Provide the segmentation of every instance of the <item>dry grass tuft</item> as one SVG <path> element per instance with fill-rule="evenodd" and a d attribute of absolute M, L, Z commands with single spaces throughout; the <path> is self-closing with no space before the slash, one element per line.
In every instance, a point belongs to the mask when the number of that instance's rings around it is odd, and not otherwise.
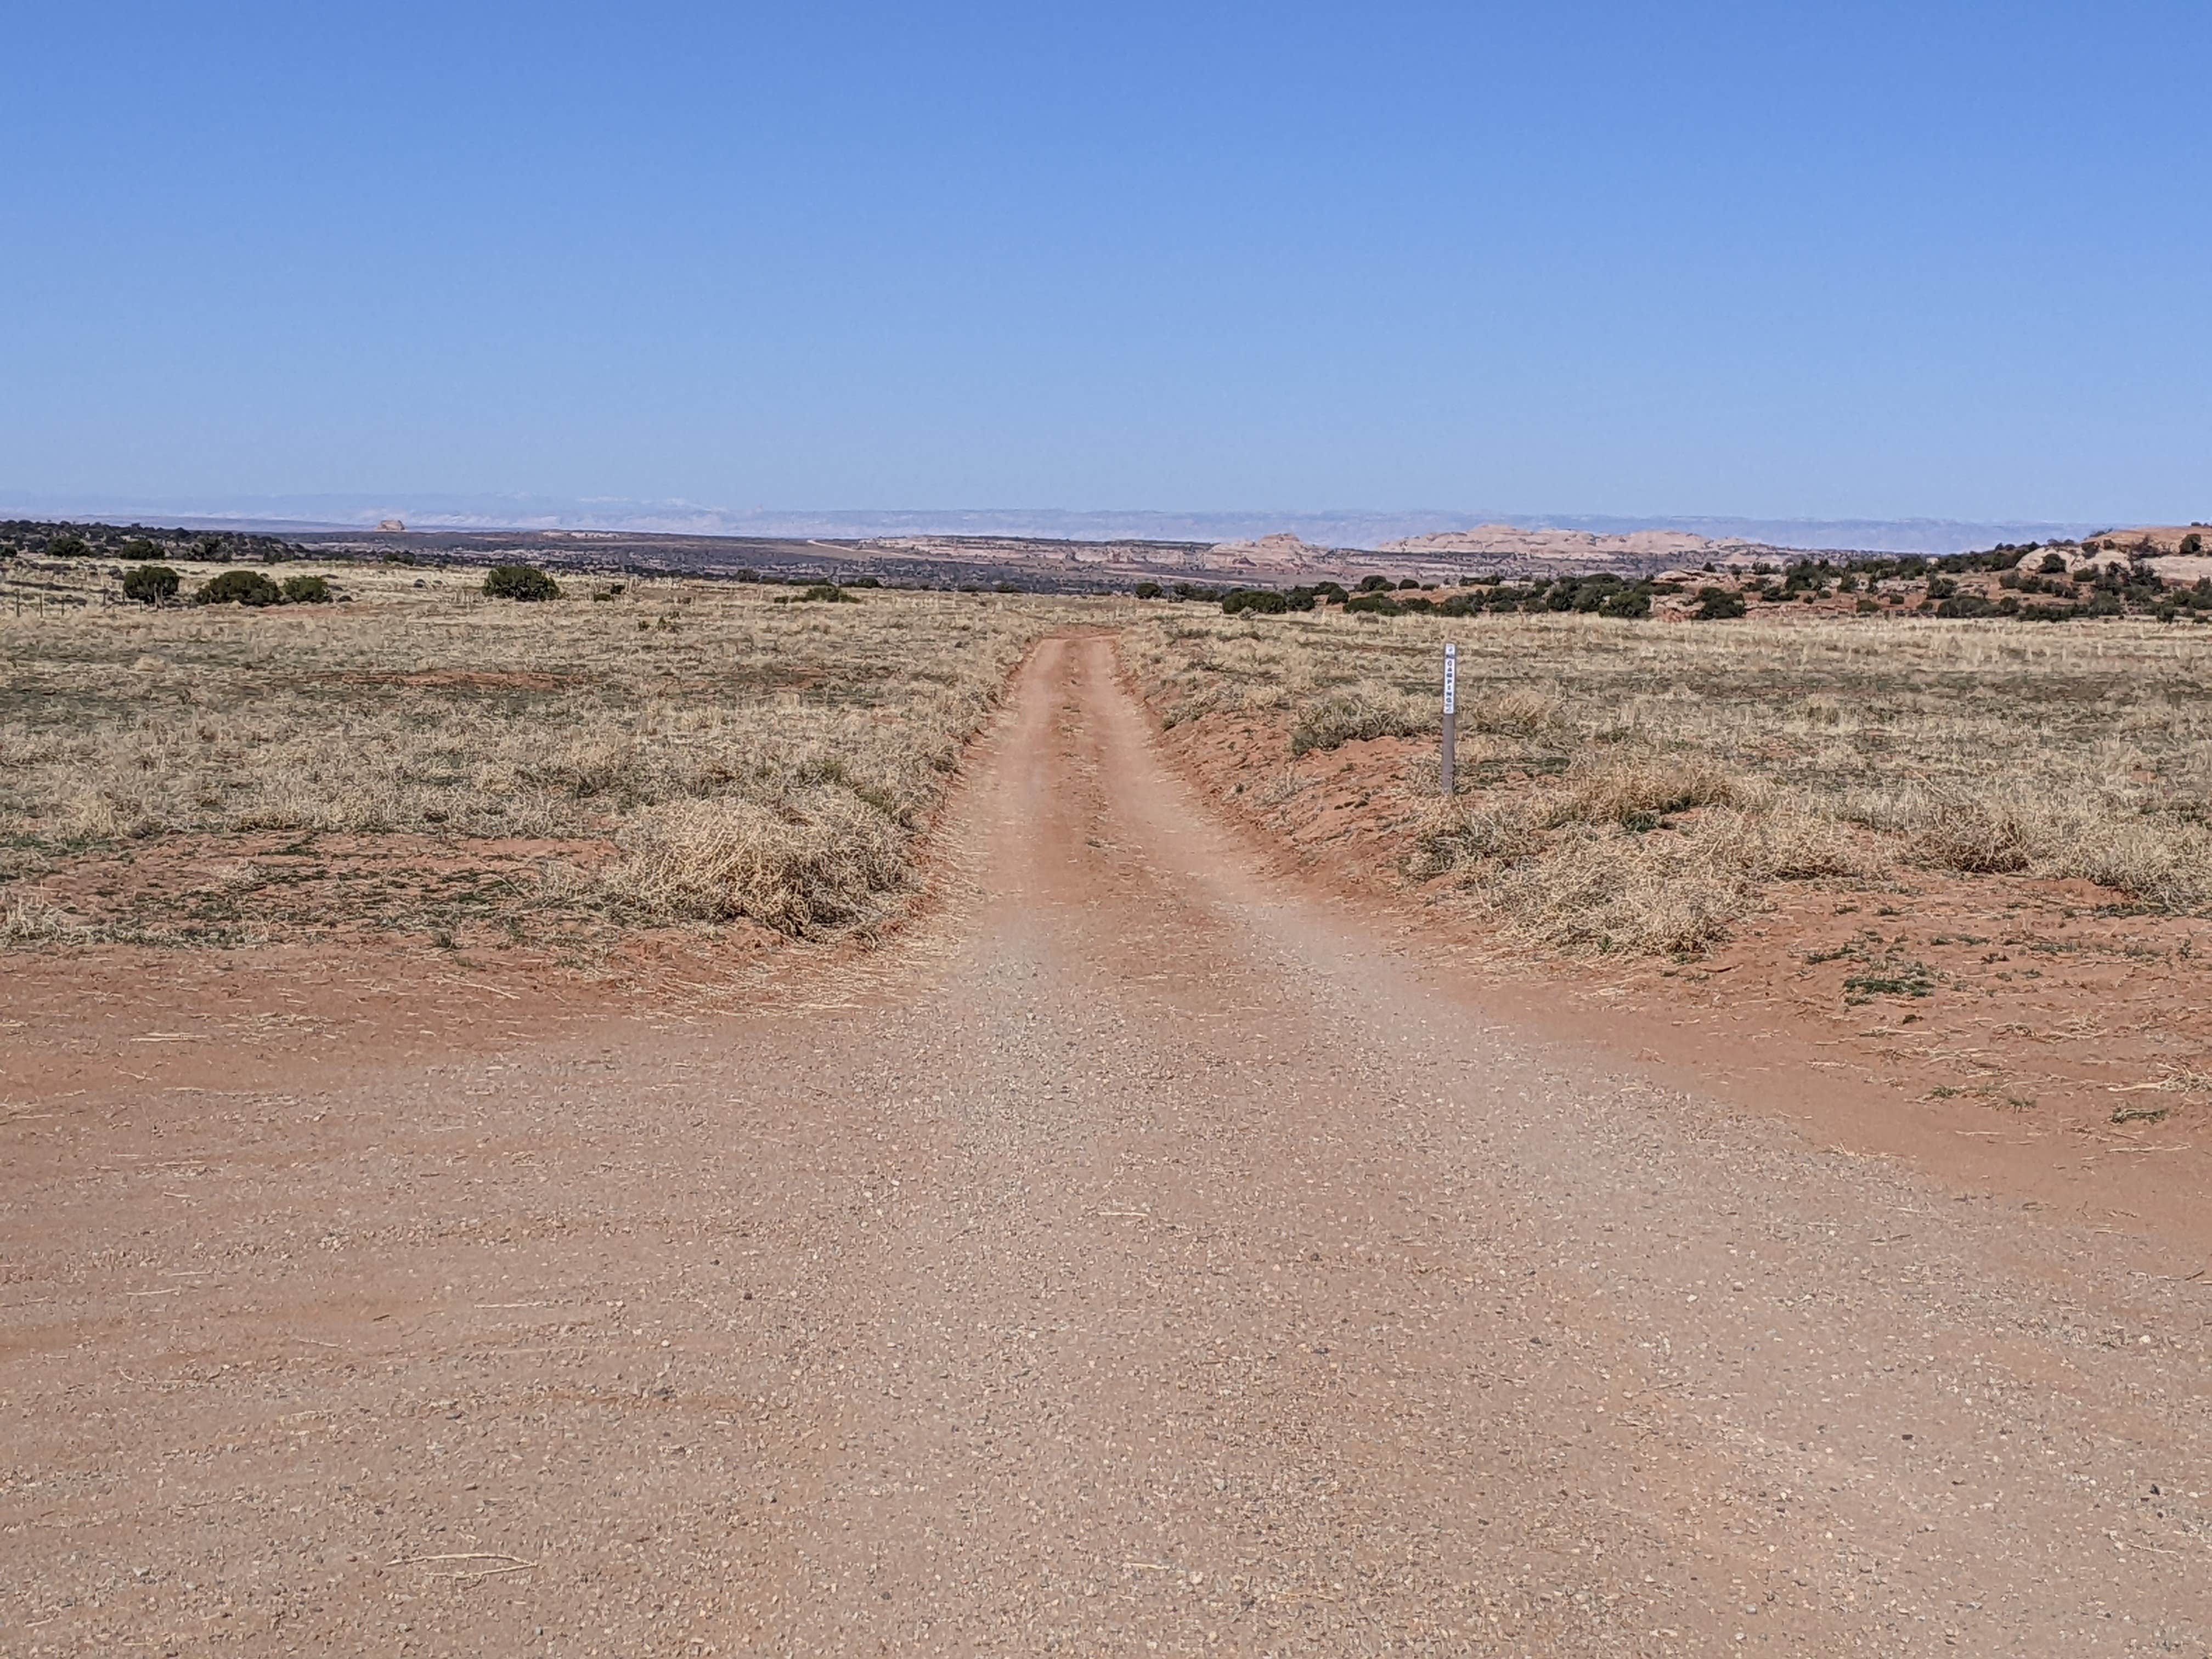
<path fill-rule="evenodd" d="M 906 839 L 901 825 L 876 806 L 848 792 L 822 786 L 789 802 L 782 812 L 741 798 L 687 801 L 652 808 L 626 827 L 617 838 L 624 855 L 602 883 L 609 894 L 647 919 L 723 922 L 744 918 L 791 935 L 806 935 L 870 916 L 878 898 L 904 884 Z"/>
<path fill-rule="evenodd" d="M 35 889 L 9 890 L 0 905 L 0 944 L 25 945 L 70 942 L 82 936 L 85 930 L 47 896 Z"/>

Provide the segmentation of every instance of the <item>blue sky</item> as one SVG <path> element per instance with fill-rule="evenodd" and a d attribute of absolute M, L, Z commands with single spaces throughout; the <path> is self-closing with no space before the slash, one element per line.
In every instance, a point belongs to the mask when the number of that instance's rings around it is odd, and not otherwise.
<path fill-rule="evenodd" d="M 562 7 L 18 5 L 0 9 L 14 92 L 0 112 L 0 496 L 130 501 L 409 490 L 683 499 L 732 507 L 1501 506 L 1536 512 L 2021 517 L 2112 522 L 2212 517 L 2212 6 L 2005 4 Z"/>

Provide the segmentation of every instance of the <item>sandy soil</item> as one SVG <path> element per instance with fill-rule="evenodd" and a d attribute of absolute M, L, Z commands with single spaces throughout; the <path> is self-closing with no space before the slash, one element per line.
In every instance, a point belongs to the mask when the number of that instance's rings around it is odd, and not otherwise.
<path fill-rule="evenodd" d="M 2153 1226 L 2212 1246 L 2212 1221 L 2203 1205 L 2212 1135 L 2212 931 L 2202 919 L 2142 910 L 2087 883 L 1915 871 L 1910 893 L 1777 884 L 1774 905 L 1694 963 L 1632 956 L 1600 962 L 1533 959 L 1493 933 L 1443 878 L 1411 884 L 1400 873 L 1419 824 L 1404 813 L 1404 777 L 1435 767 L 1435 738 L 1359 740 L 1286 762 L 1288 738 L 1263 718 L 1237 712 L 1178 723 L 1160 741 L 1170 761 L 1239 831 L 1249 859 L 1296 890 L 1356 902 L 1376 926 L 1481 979 L 1528 1029 L 1603 1043 L 1698 1090 L 1795 1121 L 1832 1143 L 2000 1187 L 2013 1197 L 2092 1223 Z M 1927 969 L 1925 995 L 1859 994 L 1850 982 L 1887 955 Z M 1308 786 L 1285 799 L 1279 785 L 1287 773 Z"/>
<path fill-rule="evenodd" d="M 77 1021 L 55 968 L 9 975 L 0 1180 L 1 1645 L 9 1652 L 1611 1654 L 2203 1652 L 2207 1638 L 2203 1241 L 2185 1230 L 2033 1211 L 1996 1184 L 1867 1157 L 1524 1020 L 1516 988 L 1271 872 L 1164 762 L 1103 639 L 1042 647 L 944 825 L 938 902 L 899 951 L 760 981 L 744 1011 L 661 1010 L 379 981 L 326 1052 L 301 1028 L 185 1024 L 162 977 Z M 334 988 L 254 961 L 264 989 L 294 985 L 313 1017 Z"/>

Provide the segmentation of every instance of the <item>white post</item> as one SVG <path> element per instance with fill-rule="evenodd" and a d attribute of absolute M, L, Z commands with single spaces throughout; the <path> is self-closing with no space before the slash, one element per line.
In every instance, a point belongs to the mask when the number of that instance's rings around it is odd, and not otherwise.
<path fill-rule="evenodd" d="M 1448 800 L 1455 794 L 1455 717 L 1456 644 L 1448 643 L 1444 647 L 1443 689 L 1443 723 L 1441 773 L 1442 793 Z"/>

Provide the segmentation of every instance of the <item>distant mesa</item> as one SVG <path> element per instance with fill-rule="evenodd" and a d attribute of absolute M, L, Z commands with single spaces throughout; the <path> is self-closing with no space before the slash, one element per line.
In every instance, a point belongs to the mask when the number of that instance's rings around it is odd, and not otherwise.
<path fill-rule="evenodd" d="M 380 520 L 375 528 L 380 532 L 404 532 L 406 527 L 403 520 L 395 518 Z"/>
<path fill-rule="evenodd" d="M 1599 564 L 1613 560 L 1692 560 L 1699 562 L 1750 561 L 1773 556 L 1778 550 L 1765 544 L 1737 540 L 1716 540 L 1682 531 L 1648 530 L 1612 534 L 1561 529 L 1528 530 L 1504 524 L 1490 524 L 1470 530 L 1418 536 L 1385 543 L 1379 551 L 1412 556 L 1473 555 Z"/>
<path fill-rule="evenodd" d="M 1244 564 L 1256 567 L 1295 568 L 1334 562 L 1335 556 L 1328 549 L 1310 544 L 1293 532 L 1276 532 L 1247 541 L 1225 542 L 1211 546 L 1204 558 L 1206 563 Z"/>

